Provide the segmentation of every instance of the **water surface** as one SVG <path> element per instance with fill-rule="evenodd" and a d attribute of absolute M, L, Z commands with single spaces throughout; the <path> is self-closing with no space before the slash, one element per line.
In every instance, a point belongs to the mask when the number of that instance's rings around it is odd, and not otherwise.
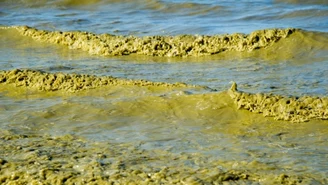
<path fill-rule="evenodd" d="M 328 169 L 326 162 L 328 155 L 327 120 L 312 120 L 302 123 L 279 121 L 243 110 L 239 110 L 226 93 L 231 81 L 237 82 L 241 90 L 252 93 L 269 93 L 287 96 L 313 96 L 326 97 L 328 90 L 328 5 L 326 1 L 303 1 L 299 0 L 281 1 L 230 1 L 140 0 L 134 1 L 98 0 L 90 1 L 56 0 L 48 1 L 36 0 L 0 1 L 0 26 L 5 27 L 27 25 L 31 27 L 52 31 L 66 31 L 79 30 L 98 34 L 133 35 L 138 37 L 156 35 L 209 35 L 243 33 L 247 34 L 257 30 L 273 28 L 293 28 L 302 29 L 300 33 L 279 41 L 269 47 L 248 52 L 231 51 L 209 56 L 193 57 L 155 57 L 139 55 L 119 56 L 104 56 L 92 55 L 82 50 L 36 40 L 18 33 L 14 28 L 0 29 L 0 70 L 27 69 L 40 70 L 50 73 L 72 73 L 146 80 L 171 83 L 180 82 L 188 84 L 205 86 L 210 88 L 174 88 L 127 86 L 105 87 L 73 93 L 65 92 L 43 92 L 27 88 L 0 84 L 0 121 L 2 150 L 0 158 L 23 169 L 38 169 L 30 172 L 30 179 L 41 179 L 38 171 L 56 169 L 61 173 L 51 177 L 56 179 L 71 171 L 76 182 L 82 182 L 81 178 L 90 179 L 87 172 L 90 165 L 94 169 L 89 171 L 107 182 L 119 173 L 126 175 L 115 182 L 143 181 L 149 177 L 133 176 L 132 171 L 139 170 L 146 174 L 164 173 L 172 179 L 156 177 L 152 183 L 182 183 L 188 177 L 198 178 L 197 184 L 224 182 L 214 175 L 230 172 L 230 181 L 262 184 L 268 183 L 327 184 Z M 40 151 L 29 157 L 18 147 Z M 6 171 L 25 174 L 21 169 L 5 166 Z M 56 160 L 60 160 L 72 165 L 58 167 Z M 5 183 L 14 182 L 2 171 L 0 176 L 6 177 Z M 51 139 L 56 140 L 61 146 L 51 147 Z M 85 153 L 85 157 L 70 158 L 77 153 Z M 111 159 L 98 158 L 95 153 L 106 155 Z M 18 175 L 21 182 L 30 180 L 23 175 Z M 43 164 L 22 162 L 26 158 Z M 16 139 L 4 140 L 6 135 Z M 242 178 L 242 173 L 248 174 L 249 178 Z M 44 155 L 53 158 L 45 161 Z M 46 164 L 54 168 L 41 166 Z"/>

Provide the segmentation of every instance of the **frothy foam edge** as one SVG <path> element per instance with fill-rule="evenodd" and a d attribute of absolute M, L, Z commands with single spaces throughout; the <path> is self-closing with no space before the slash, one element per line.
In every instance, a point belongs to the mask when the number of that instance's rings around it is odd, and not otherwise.
<path fill-rule="evenodd" d="M 7 71 L 0 71 L 0 83 L 7 84 L 13 84 L 18 87 L 20 86 L 33 88 L 42 91 L 57 91 L 59 90 L 64 91 L 73 92 L 107 86 L 131 85 L 138 86 L 148 86 L 175 87 L 197 87 L 181 83 L 176 83 L 172 84 L 163 82 L 153 82 L 145 80 L 141 80 L 123 79 L 117 78 L 110 76 L 104 76 L 100 77 L 92 75 L 78 74 L 72 74 L 56 73 L 54 74 L 36 70 L 24 69 L 25 70 L 17 69 Z"/>
<path fill-rule="evenodd" d="M 92 75 L 55 73 L 55 74 L 34 70 L 24 69 L 26 70 L 15 69 L 8 71 L 0 71 L 0 84 L 12 84 L 17 87 L 27 87 L 42 91 L 59 91 L 74 92 L 108 86 L 120 86 L 124 85 L 162 87 L 169 88 L 200 87 L 212 91 L 214 90 L 203 86 L 190 85 L 183 83 L 176 83 L 172 84 L 163 82 L 154 82 L 143 80 L 122 79 L 109 76 L 104 76 L 100 77 Z M 314 97 L 310 96 L 296 97 L 286 97 L 278 95 L 258 93 L 254 94 L 238 91 L 236 83 L 233 83 L 231 87 L 227 92 L 234 101 L 238 109 L 245 109 L 255 113 L 260 113 L 265 116 L 272 117 L 277 120 L 281 120 L 295 122 L 305 122 L 313 119 L 324 120 L 328 120 L 328 97 Z"/>
<path fill-rule="evenodd" d="M 142 37 L 105 34 L 96 34 L 87 32 L 75 31 L 64 32 L 60 31 L 54 31 L 38 30 L 38 29 L 26 26 L 16 26 L 16 28 L 20 34 L 27 36 L 39 41 L 67 46 L 71 49 L 80 49 L 88 52 L 91 54 L 105 56 L 115 56 L 135 54 L 152 56 L 173 57 L 202 56 L 216 54 L 227 51 L 251 51 L 262 48 L 265 48 L 287 37 L 298 30 L 293 28 L 281 29 L 268 29 L 255 31 L 248 35 L 236 33 L 232 34 L 208 36 L 206 35 L 189 35 L 167 36 L 148 36 Z"/>
<path fill-rule="evenodd" d="M 228 93 L 233 100 L 236 105 L 238 109 L 245 109 L 255 113 L 260 113 L 265 116 L 272 117 L 277 120 L 281 120 L 295 122 L 305 122 L 311 120 L 311 119 L 328 120 L 328 97 L 313 97 L 309 96 L 297 97 L 287 97 L 276 95 L 269 94 L 265 94 L 257 93 L 259 94 L 254 94 L 238 91 L 237 85 L 234 81 L 232 85 L 228 92 Z"/>

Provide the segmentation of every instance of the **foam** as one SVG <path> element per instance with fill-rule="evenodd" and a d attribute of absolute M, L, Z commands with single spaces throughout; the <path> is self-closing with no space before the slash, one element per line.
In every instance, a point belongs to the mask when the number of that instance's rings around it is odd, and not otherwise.
<path fill-rule="evenodd" d="M 245 109 L 255 113 L 260 113 L 265 116 L 272 117 L 276 120 L 281 120 L 295 122 L 304 122 L 308 121 L 312 119 L 327 120 L 328 118 L 328 97 L 313 97 L 309 96 L 297 97 L 286 97 L 278 95 L 266 94 L 259 93 L 257 94 L 246 93 L 241 91 L 238 91 L 236 83 L 233 83 L 231 87 L 228 91 L 229 94 L 236 104 L 238 109 Z"/>
<path fill-rule="evenodd" d="M 93 75 L 77 74 L 71 74 L 57 73 L 53 74 L 35 70 L 26 69 L 22 70 L 18 69 L 7 71 L 0 71 L 0 83 L 7 84 L 13 84 L 18 87 L 22 86 L 24 87 L 28 87 L 42 91 L 56 91 L 60 90 L 63 91 L 74 92 L 83 90 L 92 89 L 99 87 L 108 86 L 130 85 L 137 86 L 151 86 L 174 87 L 188 87 L 188 85 L 183 83 L 175 83 L 173 84 L 161 82 L 151 82 L 146 80 L 142 80 L 122 79 L 109 76 L 98 77 Z"/>
<path fill-rule="evenodd" d="M 173 57 L 200 56 L 217 54 L 226 51 L 251 51 L 262 48 L 265 48 L 292 34 L 298 30 L 290 28 L 286 29 L 271 29 L 255 31 L 248 35 L 242 34 L 233 34 L 209 36 L 203 35 L 189 35 L 167 36 L 147 36 L 143 37 L 101 34 L 98 35 L 93 33 L 77 31 L 64 32 L 60 31 L 54 31 L 38 30 L 38 29 L 26 26 L 18 26 L 16 28 L 21 34 L 32 38 L 39 41 L 67 46 L 72 49 L 80 49 L 95 55 L 111 56 L 137 54 L 141 55 Z"/>

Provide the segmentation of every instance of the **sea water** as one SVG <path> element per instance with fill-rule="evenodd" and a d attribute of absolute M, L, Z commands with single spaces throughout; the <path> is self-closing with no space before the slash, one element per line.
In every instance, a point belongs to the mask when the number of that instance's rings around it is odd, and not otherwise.
<path fill-rule="evenodd" d="M 1 49 L 0 70 L 28 69 L 57 74 L 61 73 L 106 76 L 135 80 L 141 79 L 156 82 L 172 83 L 181 82 L 195 87 L 178 88 L 125 86 L 102 87 L 76 92 L 57 91 L 45 92 L 27 87 L 18 87 L 8 84 L 0 84 L 0 112 L 1 146 L 0 163 L 2 170 L 0 174 L 2 183 L 18 182 L 85 183 L 124 184 L 130 182 L 156 184 L 193 184 L 220 183 L 224 182 L 269 184 L 274 183 L 323 184 L 328 183 L 327 147 L 328 135 L 327 120 L 313 119 L 307 122 L 296 123 L 281 121 L 239 109 L 226 93 L 234 80 L 240 90 L 254 94 L 259 93 L 298 97 L 327 97 L 328 88 L 328 2 L 319 0 L 315 1 L 289 0 L 285 1 L 235 1 L 125 0 L 121 1 L 113 0 L 76 1 L 72 0 L 31 0 L 12 1 L 0 1 L 0 44 Z M 257 30 L 277 28 L 281 29 L 290 28 L 301 29 L 300 33 L 281 40 L 267 47 L 251 51 L 229 51 L 207 56 L 168 57 L 139 55 L 117 56 L 104 56 L 92 54 L 83 50 L 42 41 L 20 34 L 15 27 L 23 25 L 52 32 L 82 31 L 97 34 L 110 34 L 125 37 L 204 35 L 209 36 L 239 33 L 248 34 Z M 323 104 L 322 110 L 327 110 L 327 106 Z"/>

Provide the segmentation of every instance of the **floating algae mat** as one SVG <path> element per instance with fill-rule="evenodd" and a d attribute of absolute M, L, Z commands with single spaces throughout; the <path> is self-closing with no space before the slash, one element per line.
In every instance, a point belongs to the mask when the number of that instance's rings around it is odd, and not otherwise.
<path fill-rule="evenodd" d="M 286 97 L 269 94 L 251 94 L 237 91 L 237 84 L 233 82 L 233 84 L 229 91 L 230 96 L 234 100 L 240 110 L 242 108 L 257 113 L 262 113 L 266 116 L 272 116 L 279 120 L 283 120 L 295 122 L 300 122 L 307 121 L 310 119 L 319 119 L 328 120 L 328 98 L 326 97 L 322 98 L 305 96 L 306 97 Z"/>
<path fill-rule="evenodd" d="M 123 85 L 162 87 L 197 87 L 181 83 L 172 84 L 161 82 L 152 82 L 144 80 L 129 80 L 119 79 L 112 77 L 100 77 L 87 75 L 65 74 L 61 73 L 57 74 L 50 74 L 39 71 L 27 70 L 20 70 L 16 69 L 11 71 L 4 71 L 0 72 L 0 83 L 8 84 L 12 84 L 17 87 L 21 86 L 44 91 L 65 91 L 72 92 L 108 86 L 125 86 Z M 303 122 L 308 121 L 311 119 L 317 119 L 328 120 L 328 101 L 327 97 L 320 98 L 307 96 L 301 97 L 290 97 L 290 98 L 277 95 L 267 94 L 251 94 L 237 91 L 237 85 L 234 81 L 231 87 L 228 92 L 228 93 L 235 103 L 238 109 L 243 108 L 256 113 L 263 113 L 264 116 L 268 116 L 275 117 L 275 119 L 296 122 Z M 210 88 L 198 86 L 200 87 L 211 90 Z"/>
<path fill-rule="evenodd" d="M 165 49 L 159 48 L 152 50 L 142 49 L 137 52 L 128 49 L 131 45 L 121 45 L 126 53 L 108 53 L 104 55 L 131 54 L 166 56 L 161 59 L 148 57 L 139 58 L 134 55 L 130 57 L 108 58 L 88 55 L 84 52 L 102 55 L 105 53 L 94 53 L 100 43 L 93 45 L 94 39 L 98 42 L 101 36 L 82 32 L 48 32 L 26 27 L 3 29 L 4 35 L 16 36 L 17 38 L 6 37 L 2 42 L 7 44 L 14 43 L 13 50 L 3 50 L 16 53 L 17 59 L 13 58 L 2 62 L 3 68 L 0 72 L 0 115 L 2 122 L 1 128 L 0 183 L 5 184 L 17 183 L 66 184 L 129 184 L 221 184 L 225 183 L 262 184 L 327 184 L 328 169 L 325 163 L 328 156 L 327 103 L 326 90 L 326 63 L 320 61 L 326 46 L 320 42 L 313 45 L 318 52 L 310 53 L 318 67 L 303 61 L 300 66 L 296 60 L 302 59 L 301 52 L 293 53 L 295 48 L 286 47 L 291 41 L 310 34 L 296 29 L 257 31 L 252 34 L 266 34 L 251 45 L 249 41 L 251 36 L 237 35 L 236 45 L 229 43 L 215 51 L 192 49 L 174 54 L 174 44 Z M 191 39 L 187 43 L 194 46 L 197 36 L 133 37 L 133 44 L 140 43 L 147 38 L 154 42 L 170 42 L 166 39 Z M 279 80 L 294 75 L 303 79 L 298 82 L 285 80 Z M 78 50 L 68 50 L 57 44 L 53 45 L 56 34 L 59 43 Z M 302 83 L 311 84 L 309 93 L 304 93 Z M 204 37 L 203 45 L 209 43 L 207 39 L 224 38 L 225 36 Z M 286 53 L 272 57 L 270 53 L 284 49 Z M 109 36 L 117 39 L 128 40 L 132 38 L 128 36 Z M 293 60 L 290 64 L 278 63 L 272 60 Z M 258 85 L 256 76 L 268 81 Z M 14 68 L 25 59 L 24 69 L 20 67 Z M 29 60 L 30 55 L 34 55 L 39 61 Z M 314 72 L 318 80 L 308 78 Z M 229 85 L 230 80 L 237 80 L 239 87 L 234 83 Z M 17 29 L 24 35 L 29 35 L 32 39 L 18 34 Z M 32 51 L 24 50 L 30 46 L 34 47 Z M 168 61 L 164 58 L 182 58 Z M 63 61 L 59 66 L 53 60 Z M 281 70 L 279 79 L 274 75 Z M 73 38 L 73 42 L 68 42 L 66 38 Z M 215 54 L 213 57 L 198 56 Z M 88 38 L 93 41 L 89 43 L 84 39 Z M 57 51 L 66 55 L 56 55 Z M 307 47 L 299 50 L 309 51 Z M 306 41 L 319 40 L 312 38 Z M 232 40 L 232 35 L 226 37 Z"/>
<path fill-rule="evenodd" d="M 226 51 L 251 51 L 257 49 L 264 48 L 273 44 L 281 39 L 283 39 L 297 31 L 294 29 L 276 29 L 255 31 L 249 35 L 238 34 L 219 36 L 194 36 L 190 35 L 170 36 L 150 36 L 141 38 L 132 36 L 118 36 L 106 34 L 97 35 L 92 33 L 84 32 L 54 32 L 36 29 L 30 27 L 24 26 L 22 27 L 17 27 L 17 29 L 22 35 L 31 37 L 34 39 L 45 42 L 63 45 L 75 49 L 81 49 L 92 54 L 108 56 L 109 55 L 124 55 L 137 54 L 155 56 L 167 56 L 169 57 L 178 56 L 182 57 L 187 56 L 197 56 L 217 54 Z"/>
<path fill-rule="evenodd" d="M 276 175 L 269 165 L 256 161 L 240 161 L 237 163 L 234 161 L 223 161 L 213 160 L 196 155 L 186 154 L 175 154 L 162 150 L 149 151 L 143 150 L 136 146 L 126 144 L 106 143 L 97 143 L 90 145 L 81 139 L 70 135 L 56 137 L 29 135 L 30 136 L 11 133 L 7 131 L 1 131 L 0 147 L 6 152 L 1 155 L 10 155 L 5 159 L 0 159 L 1 171 L 1 182 L 6 183 L 10 182 L 23 184 L 32 183 L 57 184 L 73 184 L 77 183 L 86 184 L 127 184 L 131 183 L 138 184 L 205 184 L 229 182 L 233 181 L 246 184 L 255 182 L 285 184 L 293 184 L 297 183 L 310 184 L 314 182 L 311 176 L 304 176 L 280 174 Z M 231 170 L 225 170 L 231 166 L 237 166 Z M 324 183 L 328 181 L 319 181 L 318 183 Z M 186 162 L 194 165 L 185 165 Z M 254 170 L 256 168 L 262 171 Z"/>
<path fill-rule="evenodd" d="M 104 0 L 90 1 L 59 0 L 55 1 L 0 1 L 0 184 L 207 184 L 328 184 L 328 107 L 328 56 L 327 3 L 320 1 L 241 1 L 237 3 L 225 1 L 198 2 L 194 1 L 152 0 L 122 1 Z"/>
<path fill-rule="evenodd" d="M 249 184 L 255 183 L 268 184 L 272 183 L 285 184 L 327 184 L 325 162 L 327 155 L 320 155 L 316 151 L 325 151 L 327 147 L 327 134 L 326 123 L 321 121 L 301 123 L 294 123 L 277 121 L 247 112 L 238 111 L 227 93 L 189 94 L 160 92 L 161 95 L 152 95 L 144 89 L 140 92 L 132 88 L 127 92 L 123 89 L 94 89 L 85 95 L 69 96 L 58 98 L 58 94 L 46 97 L 42 96 L 20 95 L 12 103 L 9 96 L 1 96 L 1 111 L 9 113 L 8 117 L 1 115 L 7 126 L 1 130 L 0 144 L 2 151 L 0 162 L 1 168 L 0 179 L 3 184 L 18 183 L 71 184 L 75 183 L 88 184 L 136 183 L 157 184 L 198 184 L 231 182 Z M 10 115 L 12 110 L 17 110 L 14 117 Z"/>
<path fill-rule="evenodd" d="M 181 83 L 171 84 L 167 83 L 155 82 L 151 82 L 144 80 L 128 80 L 120 79 L 112 77 L 98 77 L 89 75 L 65 74 L 61 73 L 57 74 L 53 74 L 45 73 L 40 71 L 26 70 L 22 70 L 16 69 L 16 70 L 1 72 L 0 75 L 0 83 L 13 84 L 18 87 L 21 86 L 31 87 L 39 90 L 46 91 L 55 91 L 59 90 L 70 91 L 72 92 L 81 90 L 92 89 L 97 87 L 108 86 L 133 85 L 138 86 L 153 86 L 176 87 L 185 87 L 188 85 Z"/>

